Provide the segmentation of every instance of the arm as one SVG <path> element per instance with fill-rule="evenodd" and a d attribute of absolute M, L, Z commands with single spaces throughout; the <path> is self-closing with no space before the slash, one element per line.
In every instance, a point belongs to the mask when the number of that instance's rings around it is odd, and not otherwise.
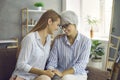
<path fill-rule="evenodd" d="M 19 52 L 17 56 L 17 60 L 16 67 L 15 68 L 24 72 L 29 72 L 29 70 L 33 67 L 27 64 L 29 56 L 30 56 L 30 54 L 32 47 L 32 39 L 31 41 L 30 37 L 26 36 L 27 37 L 24 37 L 21 43 L 21 45 L 19 49 Z M 16 77 L 15 70 L 14 71 L 12 74 L 12 77 Z"/>
<path fill-rule="evenodd" d="M 46 68 L 49 69 L 54 70 L 57 66 L 58 57 L 57 52 L 57 41 L 55 40 L 50 52 L 49 57 L 48 59 Z"/>
<path fill-rule="evenodd" d="M 29 72 L 32 73 L 40 75 L 47 75 L 52 78 L 54 75 L 54 73 L 52 71 L 48 70 L 42 70 L 35 68 L 31 68 Z"/>
<path fill-rule="evenodd" d="M 47 71 L 43 70 L 42 70 L 35 68 L 28 64 L 28 61 L 30 57 L 32 49 L 33 44 L 32 43 L 32 39 L 31 38 L 27 36 L 28 37 L 25 37 L 22 41 L 21 48 L 17 63 L 17 69 L 30 73 L 35 73 L 33 74 L 41 75 L 42 74 L 47 75 L 51 77 L 54 75 L 53 72 L 46 70 Z"/>
<path fill-rule="evenodd" d="M 83 46 L 81 48 L 81 54 L 78 59 L 78 60 L 73 67 L 74 71 L 74 74 L 84 74 L 82 72 L 84 71 L 89 61 L 89 57 L 91 48 L 91 40 L 89 39 L 85 40 L 84 41 Z"/>
<path fill-rule="evenodd" d="M 72 68 L 65 70 L 62 72 L 63 76 L 67 74 L 74 74 L 74 69 Z"/>
<path fill-rule="evenodd" d="M 32 67 L 33 66 L 31 66 L 28 64 L 27 63 L 31 53 L 32 47 L 32 41 L 30 37 L 26 36 L 22 41 L 21 43 L 21 47 L 20 51 L 17 62 L 16 67 L 17 69 L 27 72 L 29 72 Z"/>
<path fill-rule="evenodd" d="M 58 38 L 54 39 L 54 42 L 51 49 L 49 57 L 46 68 L 50 70 L 54 73 L 61 77 L 62 75 L 62 73 L 58 70 L 56 70 L 58 58 L 58 56 L 57 52 L 58 54 L 57 49 L 58 49 L 57 46 L 58 42 L 57 44 L 57 39 Z"/>

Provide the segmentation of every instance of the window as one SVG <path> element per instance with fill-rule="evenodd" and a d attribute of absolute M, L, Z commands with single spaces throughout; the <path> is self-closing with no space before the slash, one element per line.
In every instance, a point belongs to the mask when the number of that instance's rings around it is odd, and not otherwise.
<path fill-rule="evenodd" d="M 65 4 L 61 5 L 63 6 L 63 10 L 71 10 L 75 12 L 76 12 L 77 16 L 78 14 L 79 20 L 78 31 L 79 31 L 83 34 L 89 37 L 90 35 L 90 26 L 87 21 L 87 16 L 91 16 L 89 17 L 94 18 L 97 20 L 98 20 L 97 26 L 96 24 L 94 27 L 94 37 L 107 37 L 108 39 L 110 28 L 111 15 L 112 9 L 112 1 L 114 0 L 73 0 L 75 1 L 71 0 L 64 0 L 61 2 Z"/>

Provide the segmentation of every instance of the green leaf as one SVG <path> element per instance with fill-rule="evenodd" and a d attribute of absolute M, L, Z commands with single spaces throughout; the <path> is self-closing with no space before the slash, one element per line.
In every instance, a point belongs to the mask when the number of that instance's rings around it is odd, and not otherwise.
<path fill-rule="evenodd" d="M 92 55 L 95 57 L 104 55 L 104 48 L 101 46 L 99 45 L 103 44 L 99 41 L 97 40 L 92 40 L 91 52 L 91 56 Z"/>
<path fill-rule="evenodd" d="M 34 6 L 39 7 L 44 7 L 44 4 L 41 2 L 36 2 L 35 4 L 34 2 Z"/>

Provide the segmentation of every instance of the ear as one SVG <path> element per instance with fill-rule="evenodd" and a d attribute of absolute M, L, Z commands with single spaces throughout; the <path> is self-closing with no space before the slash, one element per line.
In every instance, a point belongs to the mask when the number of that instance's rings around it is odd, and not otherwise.
<path fill-rule="evenodd" d="M 48 20 L 48 24 L 52 24 L 52 19 L 50 17 Z"/>

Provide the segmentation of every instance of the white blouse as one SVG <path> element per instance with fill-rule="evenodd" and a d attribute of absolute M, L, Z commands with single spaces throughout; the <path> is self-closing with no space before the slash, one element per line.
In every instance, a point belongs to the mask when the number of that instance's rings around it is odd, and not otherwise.
<path fill-rule="evenodd" d="M 34 79 L 37 75 L 35 74 L 29 73 L 29 72 L 32 67 L 44 70 L 46 63 L 47 60 L 49 55 L 51 40 L 51 36 L 49 35 L 47 36 L 45 45 L 43 46 L 41 42 L 41 38 L 38 33 L 37 31 L 35 32 L 30 33 L 22 40 L 21 47 L 21 51 L 20 51 L 16 66 L 16 67 L 12 75 L 14 76 L 16 75 L 25 79 L 28 80 Z"/>

